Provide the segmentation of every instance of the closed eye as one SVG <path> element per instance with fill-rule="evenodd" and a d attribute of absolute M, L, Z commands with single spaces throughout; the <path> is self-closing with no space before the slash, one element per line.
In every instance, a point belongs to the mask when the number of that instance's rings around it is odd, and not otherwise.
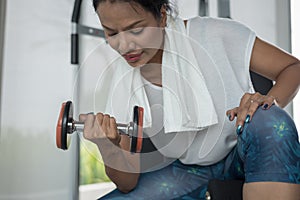
<path fill-rule="evenodd" d="M 130 34 L 131 33 L 135 35 L 141 34 L 143 32 L 144 28 L 142 27 L 140 28 L 135 28 L 130 30 Z"/>
<path fill-rule="evenodd" d="M 107 35 L 108 37 L 112 37 L 118 34 L 119 33 L 108 33 Z"/>

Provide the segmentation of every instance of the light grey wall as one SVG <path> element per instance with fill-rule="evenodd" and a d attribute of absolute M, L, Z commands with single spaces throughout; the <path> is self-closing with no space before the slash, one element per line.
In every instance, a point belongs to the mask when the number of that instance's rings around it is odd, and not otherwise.
<path fill-rule="evenodd" d="M 179 15 L 184 19 L 193 17 L 198 15 L 199 13 L 199 0 L 178 0 L 174 2 L 178 5 L 178 7 Z"/>
<path fill-rule="evenodd" d="M 74 78 L 78 67 L 70 65 L 70 48 L 71 14 L 74 0 L 61 1 L 57 0 L 29 0 L 25 1 L 9 0 L 7 4 L 5 27 L 5 35 L 4 56 L 2 80 L 1 125 L 0 150 L 0 200 L 15 200 L 19 199 L 32 200 L 75 199 L 76 190 L 74 186 L 75 178 L 74 145 L 71 144 L 71 150 L 64 152 L 56 148 L 55 130 L 61 103 L 66 100 L 74 98 Z"/>
<path fill-rule="evenodd" d="M 1 0 L 0 3 L 0 104 L 1 106 L 2 93 L 2 76 L 3 60 L 3 56 L 4 38 L 4 32 L 5 24 L 6 4 L 6 0 Z M 0 118 L 1 116 L 1 107 L 0 108 Z M 1 131 L 1 127 L 0 126 L 0 131 Z M 1 132 L 0 133 L 0 138 L 1 136 Z M 1 117 L 0 120 L 1 122 Z"/>

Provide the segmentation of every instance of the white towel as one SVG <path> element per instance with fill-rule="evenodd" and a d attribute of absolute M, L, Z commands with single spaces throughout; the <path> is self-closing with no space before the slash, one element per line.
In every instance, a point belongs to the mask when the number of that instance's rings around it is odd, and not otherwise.
<path fill-rule="evenodd" d="M 164 125 L 165 133 L 191 131 L 199 131 L 218 122 L 216 112 L 212 100 L 201 72 L 195 57 L 198 53 L 193 51 L 191 41 L 188 36 L 182 19 L 174 19 L 169 17 L 167 22 L 168 26 L 165 29 L 165 34 L 164 49 L 162 65 L 163 105 L 164 103 Z M 144 107 L 144 127 L 151 127 L 151 115 L 150 108 L 140 72 L 140 68 L 131 68 L 120 55 L 112 64 L 113 76 L 109 83 L 111 86 L 107 98 L 107 104 L 105 112 L 115 117 L 118 122 L 126 123 L 132 120 L 132 110 L 135 105 Z M 204 65 L 207 63 L 200 63 Z"/>

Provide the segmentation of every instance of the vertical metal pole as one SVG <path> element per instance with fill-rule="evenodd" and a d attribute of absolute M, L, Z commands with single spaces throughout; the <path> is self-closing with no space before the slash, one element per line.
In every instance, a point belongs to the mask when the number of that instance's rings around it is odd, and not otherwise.
<path fill-rule="evenodd" d="M 80 70 L 79 69 L 80 62 L 79 59 L 79 47 L 80 47 L 79 43 L 80 43 L 78 31 L 77 27 L 80 21 L 80 17 L 82 0 L 75 0 L 72 15 L 71 21 L 72 25 L 71 36 L 71 64 L 77 65 L 77 70 L 74 71 Z M 79 176 L 80 170 L 80 140 L 78 135 L 76 134 L 74 145 L 74 150 L 73 161 L 75 165 L 74 168 L 74 172 L 75 178 L 74 176 L 73 193 L 73 199 L 75 200 L 79 200 L 79 194 L 80 174 Z M 74 98 L 78 101 L 75 101 L 75 107 L 78 108 L 78 102 L 79 98 L 78 96 L 79 92 L 78 89 L 75 91 Z M 75 82 L 73 82 L 77 85 L 74 87 L 78 88 L 79 81 L 79 80 Z M 76 110 L 77 115 L 78 111 Z"/>
<path fill-rule="evenodd" d="M 218 16 L 224 18 L 231 18 L 230 11 L 230 0 L 218 0 L 218 14 L 219 12 Z"/>
<path fill-rule="evenodd" d="M 0 138 L 1 136 L 1 116 L 2 98 L 2 89 L 3 83 L 2 85 L 2 80 L 3 74 L 2 76 L 4 61 L 3 63 L 4 47 L 4 42 L 5 28 L 5 24 L 6 6 L 6 0 L 0 0 Z"/>
<path fill-rule="evenodd" d="M 207 0 L 199 0 L 199 16 L 208 16 L 208 4 Z"/>

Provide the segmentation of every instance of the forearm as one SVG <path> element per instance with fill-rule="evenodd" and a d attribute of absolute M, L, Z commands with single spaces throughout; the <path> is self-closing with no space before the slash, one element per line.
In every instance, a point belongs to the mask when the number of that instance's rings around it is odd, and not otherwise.
<path fill-rule="evenodd" d="M 103 141 L 96 143 L 99 149 L 103 160 L 105 165 L 106 174 L 111 180 L 111 181 L 115 183 L 118 189 L 122 192 L 126 193 L 132 190 L 136 185 L 138 181 L 140 168 L 140 162 L 139 155 L 130 153 L 126 147 L 121 145 L 117 146 L 108 141 Z"/>
<path fill-rule="evenodd" d="M 278 105 L 279 106 L 283 108 L 284 107 L 295 97 L 299 89 L 300 81 L 300 63 L 299 61 L 291 65 L 281 72 L 276 79 L 276 82 L 268 94 L 269 96 L 273 96 L 275 98 Z"/>

